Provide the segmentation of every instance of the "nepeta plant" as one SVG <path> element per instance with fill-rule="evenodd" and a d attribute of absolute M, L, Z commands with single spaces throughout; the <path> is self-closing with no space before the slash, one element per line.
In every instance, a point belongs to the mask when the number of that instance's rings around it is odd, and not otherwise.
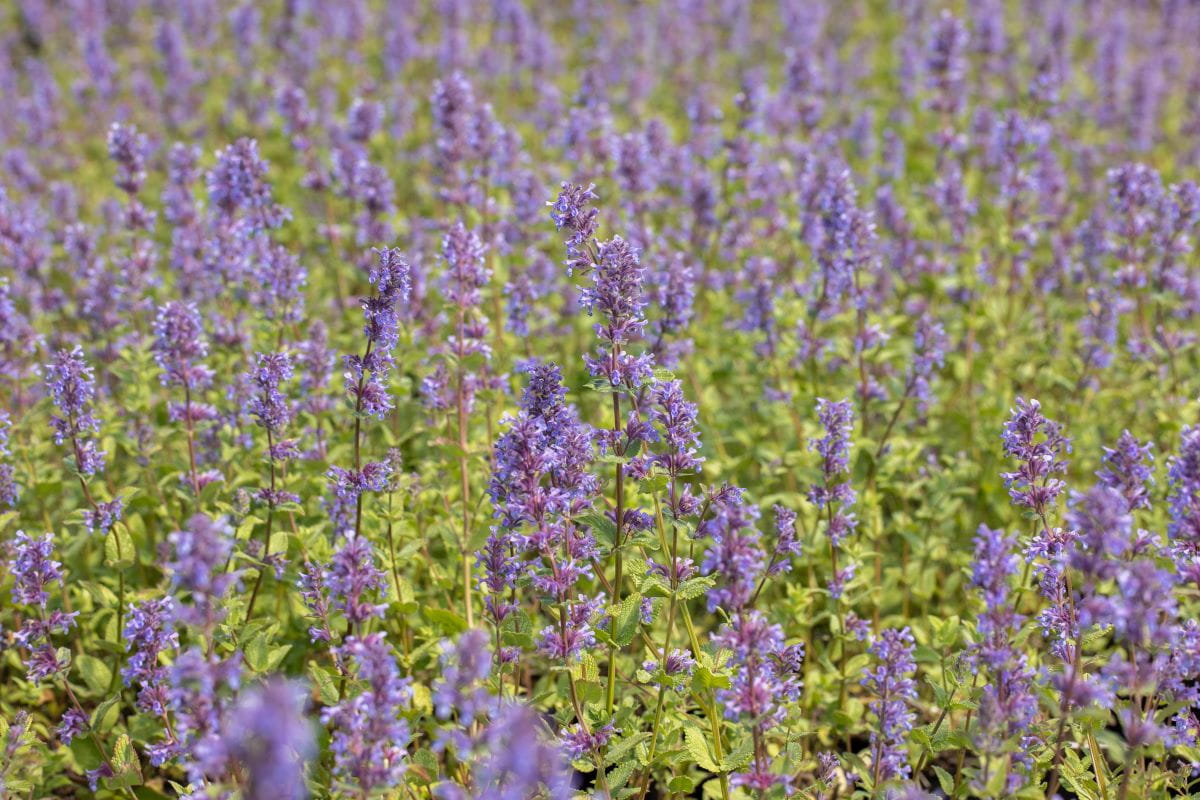
<path fill-rule="evenodd" d="M 719 3 L 345 2 L 19 3 L 1 11 L 0 81 L 8 112 L 0 123 L 0 768 L 0 796 L 25 797 L 715 800 L 1076 797 L 1115 800 L 1195 795 L 1200 768 L 1200 423 L 1197 418 L 1200 189 L 1200 10 L 1190 3 Z"/>

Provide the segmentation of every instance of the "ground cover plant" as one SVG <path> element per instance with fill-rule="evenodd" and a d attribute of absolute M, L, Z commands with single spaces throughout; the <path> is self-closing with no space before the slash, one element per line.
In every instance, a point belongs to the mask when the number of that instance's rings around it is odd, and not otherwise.
<path fill-rule="evenodd" d="M 1182 1 L 622 2 L 12 0 L 0 12 L 0 680 L 0 796 L 135 798 L 769 798 L 1076 797 L 1090 800 L 1190 796 L 1200 773 L 1200 418 L 1197 340 L 1200 262 L 1191 244 L 1200 222 L 1200 6 Z"/>

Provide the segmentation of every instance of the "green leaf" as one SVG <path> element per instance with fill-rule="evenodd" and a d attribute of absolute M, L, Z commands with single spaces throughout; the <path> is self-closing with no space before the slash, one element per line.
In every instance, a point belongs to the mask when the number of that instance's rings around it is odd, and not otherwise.
<path fill-rule="evenodd" d="M 466 620 L 454 612 L 447 609 L 437 608 L 427 605 L 422 608 L 422 615 L 437 629 L 443 633 L 453 635 L 461 633 L 467 629 Z"/>
<path fill-rule="evenodd" d="M 937 777 L 940 787 L 947 796 L 953 796 L 954 782 L 953 777 L 943 768 L 933 764 L 933 768 Z"/>
<path fill-rule="evenodd" d="M 702 769 L 709 772 L 716 773 L 720 772 L 720 768 L 711 754 L 705 738 L 697 728 L 686 728 L 685 733 L 685 742 L 687 750 L 693 761 Z"/>
<path fill-rule="evenodd" d="M 668 785 L 668 789 L 672 792 L 677 792 L 685 794 L 689 794 L 694 790 L 695 782 L 691 777 L 683 775 L 672 777 Z"/>
<path fill-rule="evenodd" d="M 118 716 L 118 705 L 120 701 L 120 695 L 118 694 L 109 697 L 100 703 L 92 712 L 90 723 L 92 728 L 96 730 L 104 730 L 114 724 Z"/>
<path fill-rule="evenodd" d="M 133 542 L 126 528 L 122 525 L 114 525 L 106 535 L 104 544 L 105 564 L 114 567 L 125 567 L 134 565 L 135 550 Z"/>
<path fill-rule="evenodd" d="M 90 690 L 98 694 L 106 691 L 111 684 L 112 676 L 111 668 L 100 659 L 85 653 L 77 656 L 75 662 L 81 676 Z"/>
<path fill-rule="evenodd" d="M 269 634 L 263 633 L 256 636 L 244 645 L 243 650 L 247 665 L 256 672 L 263 672 L 268 668 L 269 646 Z"/>
<path fill-rule="evenodd" d="M 692 578 L 685 581 L 680 585 L 677 591 L 677 597 L 681 600 L 690 600 L 703 595 L 709 591 L 715 584 L 715 578 L 710 575 L 705 575 Z"/>
<path fill-rule="evenodd" d="M 634 593 L 623 600 L 616 613 L 616 624 L 614 638 L 618 646 L 623 647 L 628 646 L 636 636 L 640 623 L 640 612 L 642 597 L 639 593 Z"/>

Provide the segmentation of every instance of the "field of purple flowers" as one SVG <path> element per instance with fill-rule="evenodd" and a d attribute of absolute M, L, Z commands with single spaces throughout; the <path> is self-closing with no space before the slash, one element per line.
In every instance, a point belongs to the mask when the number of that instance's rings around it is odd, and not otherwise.
<path fill-rule="evenodd" d="M 1200 259 L 1192 247 L 1200 217 L 1200 6 L 1186 0 L 772 0 L 549 2 L 458 0 L 10 0 L 0 21 L 0 797 L 487 800 L 766 800 L 770 798 L 1169 798 L 1200 792 Z"/>

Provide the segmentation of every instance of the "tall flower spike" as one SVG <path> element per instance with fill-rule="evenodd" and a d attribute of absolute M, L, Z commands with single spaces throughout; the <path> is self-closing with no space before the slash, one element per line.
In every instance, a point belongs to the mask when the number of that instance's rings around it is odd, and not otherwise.
<path fill-rule="evenodd" d="M 409 726 L 402 715 L 412 696 L 408 679 L 402 679 L 383 634 L 376 632 L 363 637 L 350 637 L 339 649 L 339 656 L 344 662 L 352 664 L 353 674 L 366 685 L 363 691 L 324 711 L 321 719 L 334 727 L 330 747 L 334 755 L 334 777 L 353 786 L 365 796 L 373 791 L 397 786 L 405 770 L 406 747 L 410 737 Z"/>
<path fill-rule="evenodd" d="M 204 514 L 197 514 L 190 518 L 185 526 L 168 537 L 173 552 L 166 566 L 171 576 L 172 586 L 177 593 L 186 593 L 187 601 L 180 600 L 175 606 L 175 616 L 183 622 L 209 630 L 225 617 L 224 595 L 238 580 L 236 573 L 226 572 L 225 567 L 233 548 L 233 530 L 223 518 L 215 519 Z"/>
<path fill-rule="evenodd" d="M 303 800 L 308 796 L 304 776 L 305 762 L 313 757 L 316 751 L 313 729 L 305 714 L 307 692 L 302 684 L 280 678 L 273 679 L 242 693 L 224 724 L 225 734 L 231 755 L 244 765 L 247 777 L 242 796 L 247 800 Z"/>
<path fill-rule="evenodd" d="M 876 721 L 870 735 L 871 753 L 871 765 L 876 785 L 884 781 L 908 778 L 910 770 L 907 760 L 906 736 L 913 726 L 915 715 L 908 706 L 916 697 L 916 685 L 911 676 L 917 667 L 913 658 L 915 643 L 909 628 L 886 629 L 870 647 L 870 652 L 878 661 L 878 665 L 863 678 L 862 683 L 877 696 L 868 706 Z"/>
<path fill-rule="evenodd" d="M 95 395 L 95 382 L 93 368 L 84 360 L 82 349 L 76 346 L 69 350 L 56 350 L 52 363 L 47 366 L 46 384 L 55 405 L 61 414 L 52 415 L 51 420 L 56 444 L 70 443 L 76 467 L 80 474 L 90 477 L 103 469 L 105 453 L 99 449 L 92 435 L 99 431 L 100 425 L 92 410 L 92 401 Z"/>
<path fill-rule="evenodd" d="M 1062 426 L 1044 416 L 1039 402 L 1034 398 L 1028 401 L 1018 397 L 1010 418 L 1004 425 L 1002 437 L 1005 454 L 1020 461 L 1017 471 L 1001 473 L 1014 504 L 1029 508 L 1040 516 L 1045 516 L 1065 488 L 1065 483 L 1052 475 L 1066 473 L 1067 463 L 1062 456 L 1070 450 L 1070 441 L 1062 434 Z"/>
<path fill-rule="evenodd" d="M 245 211 L 254 227 L 278 228 L 287 217 L 287 213 L 273 201 L 270 186 L 266 179 L 269 164 L 260 157 L 257 140 L 243 138 L 217 152 L 217 165 L 207 174 L 207 186 L 211 203 L 226 220 L 232 220 L 239 211 Z"/>
<path fill-rule="evenodd" d="M 1038 701 L 1034 693 L 1034 675 L 1023 652 L 1013 644 L 1024 620 L 1013 608 L 1009 585 L 1020 561 L 1015 553 L 1016 537 L 981 525 L 976 536 L 971 583 L 983 598 L 985 607 L 978 624 L 979 641 L 974 645 L 971 656 L 976 667 L 988 680 L 983 689 L 979 707 L 978 744 L 985 753 L 999 754 L 1014 736 L 1027 736 L 1038 710 Z M 1033 766 L 1023 739 L 1022 747 L 1013 758 L 1027 770 Z M 1010 774 L 1008 785 L 1014 792 L 1024 779 L 1015 769 Z"/>

